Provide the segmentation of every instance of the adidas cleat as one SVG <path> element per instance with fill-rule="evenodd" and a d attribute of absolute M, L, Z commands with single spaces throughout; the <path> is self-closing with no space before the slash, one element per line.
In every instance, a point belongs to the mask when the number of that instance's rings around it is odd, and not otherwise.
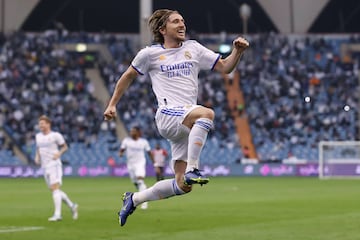
<path fill-rule="evenodd" d="M 119 212 L 118 211 L 119 221 L 120 226 L 126 225 L 125 224 L 127 219 L 129 215 L 130 215 L 135 211 L 136 207 L 135 207 L 132 199 L 133 195 L 133 193 L 129 192 L 125 192 L 123 195 L 122 199 L 123 201 L 123 206 Z"/>
<path fill-rule="evenodd" d="M 202 175 L 198 169 L 195 169 L 186 173 L 185 174 L 184 178 L 184 182 L 186 185 L 199 184 L 201 185 L 206 184 L 209 182 L 209 178 L 206 177 Z"/>

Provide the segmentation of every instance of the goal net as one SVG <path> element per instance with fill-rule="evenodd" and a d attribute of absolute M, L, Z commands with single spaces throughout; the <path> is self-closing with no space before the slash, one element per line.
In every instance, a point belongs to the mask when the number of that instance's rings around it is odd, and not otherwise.
<path fill-rule="evenodd" d="M 360 141 L 321 141 L 319 144 L 319 178 L 351 178 L 360 177 Z"/>

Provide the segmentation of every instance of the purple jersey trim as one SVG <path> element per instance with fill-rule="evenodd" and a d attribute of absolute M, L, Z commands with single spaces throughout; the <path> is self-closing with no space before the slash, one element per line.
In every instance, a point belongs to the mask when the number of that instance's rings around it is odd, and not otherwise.
<path fill-rule="evenodd" d="M 131 65 L 134 69 L 134 70 L 140 74 L 140 75 L 144 75 L 141 71 L 136 68 L 135 66 Z"/>
<path fill-rule="evenodd" d="M 219 54 L 212 67 L 211 70 L 213 70 L 215 66 L 219 59 L 220 59 L 221 55 Z"/>

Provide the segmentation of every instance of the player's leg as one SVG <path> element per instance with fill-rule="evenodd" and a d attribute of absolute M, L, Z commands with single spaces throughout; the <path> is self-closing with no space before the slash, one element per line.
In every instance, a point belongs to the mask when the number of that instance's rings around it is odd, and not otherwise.
<path fill-rule="evenodd" d="M 75 203 L 72 201 L 71 200 L 65 192 L 60 189 L 60 186 L 59 189 L 61 196 L 62 201 L 68 206 L 72 213 L 72 217 L 74 220 L 78 219 L 78 207 L 79 207 L 77 203 Z"/>
<path fill-rule="evenodd" d="M 158 200 L 168 198 L 177 195 L 181 195 L 191 191 L 191 186 L 184 185 L 184 175 L 186 167 L 186 162 L 181 160 L 171 160 L 171 166 L 174 171 L 175 175 L 175 179 L 168 179 L 156 182 L 153 186 L 143 191 L 134 193 L 126 192 L 123 196 L 123 206 L 119 213 L 119 222 L 122 227 L 125 224 L 128 216 L 135 210 L 138 205 L 144 202 Z M 171 142 L 172 156 L 176 159 L 181 159 L 187 155 L 187 148 L 188 142 L 186 133 L 183 138 L 181 138 L 176 142 Z"/>
<path fill-rule="evenodd" d="M 156 181 L 159 181 L 164 179 L 161 179 L 161 170 L 159 166 L 156 166 L 155 169 L 156 177 Z"/>
<path fill-rule="evenodd" d="M 205 184 L 210 180 L 200 174 L 199 169 L 199 161 L 201 152 L 206 141 L 207 136 L 209 131 L 213 128 L 213 120 L 215 116 L 214 111 L 211 109 L 202 106 L 192 110 L 191 112 L 187 114 L 183 122 L 184 125 L 191 129 L 189 134 L 188 145 L 187 165 L 185 177 L 185 182 L 190 185 L 198 183 L 199 184 Z"/>
<path fill-rule="evenodd" d="M 60 184 L 58 183 L 53 183 L 51 184 L 50 185 L 50 190 L 52 191 L 52 195 L 54 206 L 54 212 L 53 216 L 48 219 L 50 221 L 58 221 L 62 220 L 61 213 L 61 205 L 62 201 L 61 197 L 61 193 L 59 189 L 60 188 Z"/>
<path fill-rule="evenodd" d="M 144 180 L 146 175 L 146 163 L 139 163 L 135 165 L 134 166 L 134 173 L 136 181 L 137 187 L 138 185 L 138 190 L 141 191 L 145 190 L 147 187 Z"/>
<path fill-rule="evenodd" d="M 168 108 L 159 108 L 155 117 L 156 123 L 160 134 L 171 142 L 171 149 L 173 160 L 171 161 L 173 169 L 175 173 L 175 178 L 159 181 L 149 188 L 141 192 L 132 193 L 128 192 L 124 193 L 123 198 L 123 206 L 119 214 L 119 222 L 122 227 L 125 224 L 128 216 L 133 213 L 137 205 L 147 201 L 151 201 L 168 198 L 177 195 L 181 195 L 191 191 L 191 185 L 185 185 L 184 180 L 184 176 L 187 163 L 186 163 L 188 148 L 188 138 L 191 127 L 182 124 L 187 114 L 188 114 L 194 109 L 201 106 L 189 106 L 191 107 L 176 108 L 172 109 Z"/>
<path fill-rule="evenodd" d="M 140 164 L 136 164 L 135 169 L 135 174 L 138 188 L 139 192 L 143 191 L 148 188 L 147 187 L 144 180 L 145 180 L 146 171 L 145 166 L 146 168 L 145 163 L 138 163 Z M 149 203 L 145 202 L 141 204 L 141 209 L 146 209 L 148 208 L 148 204 Z"/>
<path fill-rule="evenodd" d="M 119 222 L 122 227 L 125 224 L 129 215 L 133 213 L 138 205 L 148 201 L 152 201 L 157 200 L 169 198 L 173 196 L 185 194 L 191 191 L 191 186 L 185 184 L 183 179 L 186 167 L 186 161 L 175 161 L 174 169 L 175 173 L 175 179 L 168 179 L 157 182 L 151 187 L 143 191 L 134 193 L 128 192 L 124 193 L 123 198 L 123 206 L 119 213 Z"/>
<path fill-rule="evenodd" d="M 174 166 L 175 178 L 163 180 L 156 183 L 151 187 L 143 191 L 134 193 L 133 198 L 134 205 L 135 207 L 140 204 L 146 201 L 152 201 L 156 200 L 165 199 L 177 195 L 181 195 L 191 191 L 191 186 L 185 185 L 183 179 L 186 167 L 186 162 L 181 160 L 176 160 L 178 161 L 174 161 Z"/>
<path fill-rule="evenodd" d="M 162 180 L 164 180 L 164 166 L 160 166 L 159 168 L 158 166 L 159 172 L 159 181 Z"/>
<path fill-rule="evenodd" d="M 131 166 L 129 163 L 127 166 L 129 177 L 131 181 L 134 185 L 137 190 L 139 190 L 139 186 L 137 180 L 135 169 L 135 167 L 132 163 Z"/>
<path fill-rule="evenodd" d="M 48 219 L 50 221 L 59 221 L 62 219 L 61 214 L 61 205 L 62 201 L 60 189 L 60 181 L 61 181 L 58 176 L 59 172 L 58 166 L 54 166 L 50 168 L 46 168 L 44 171 L 44 177 L 47 184 L 52 193 L 53 202 L 54 206 L 54 212 L 53 216 Z"/>
<path fill-rule="evenodd" d="M 51 168 L 49 172 L 49 183 L 53 196 L 55 211 L 53 217 L 50 218 L 49 221 L 54 221 L 61 220 L 61 202 L 64 201 L 68 206 L 72 212 L 73 219 L 77 219 L 78 217 L 78 204 L 72 202 L 66 193 L 60 189 L 62 184 L 62 167 L 60 166 L 56 166 L 52 168 Z"/>

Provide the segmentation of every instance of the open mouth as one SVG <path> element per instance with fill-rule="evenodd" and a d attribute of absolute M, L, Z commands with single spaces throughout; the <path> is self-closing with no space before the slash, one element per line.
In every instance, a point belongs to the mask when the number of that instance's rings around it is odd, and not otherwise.
<path fill-rule="evenodd" d="M 179 33 L 177 34 L 184 35 L 185 35 L 185 30 L 181 29 L 183 30 L 178 30 L 177 32 Z"/>

